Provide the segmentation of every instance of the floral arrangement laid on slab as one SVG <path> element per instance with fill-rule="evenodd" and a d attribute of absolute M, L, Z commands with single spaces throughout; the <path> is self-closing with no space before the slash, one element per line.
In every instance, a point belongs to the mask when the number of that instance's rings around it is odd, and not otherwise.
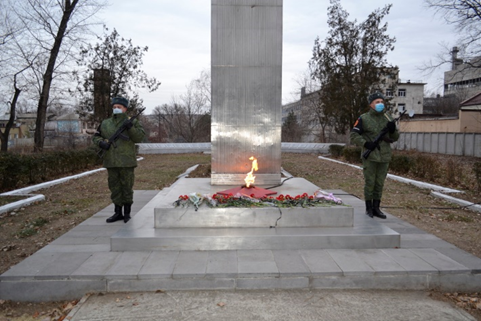
<path fill-rule="evenodd" d="M 220 194 L 206 195 L 202 195 L 199 193 L 192 193 L 188 195 L 182 195 L 172 204 L 176 207 L 194 206 L 196 210 L 205 203 L 210 208 L 235 207 L 267 207 L 271 206 L 276 207 L 282 207 L 286 208 L 291 207 L 310 207 L 323 206 L 344 205 L 341 199 L 336 197 L 332 194 L 318 189 L 313 195 L 309 195 L 306 193 L 294 197 L 289 195 L 280 195 L 275 197 L 271 196 L 267 196 L 260 198 L 256 198 L 251 195 L 240 194 L 232 195 L 233 194 L 225 195 Z"/>

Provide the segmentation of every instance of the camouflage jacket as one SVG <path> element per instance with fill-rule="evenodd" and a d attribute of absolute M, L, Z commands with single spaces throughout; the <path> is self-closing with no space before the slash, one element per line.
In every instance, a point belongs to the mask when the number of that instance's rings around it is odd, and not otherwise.
<path fill-rule="evenodd" d="M 122 167 L 137 167 L 135 143 L 139 143 L 143 140 L 145 133 L 141 123 L 136 119 L 134 119 L 132 128 L 123 132 L 124 138 L 120 138 L 105 152 L 103 160 L 103 164 L 105 168 Z M 115 114 L 101 123 L 93 137 L 93 143 L 97 146 L 99 146 L 99 142 L 103 140 L 107 141 L 121 126 L 129 117 L 123 112 L 122 114 Z"/>
<path fill-rule="evenodd" d="M 362 147 L 362 154 L 365 150 L 364 145 L 367 141 L 374 141 L 377 136 L 392 118 L 387 113 L 383 112 L 379 113 L 371 108 L 368 112 L 361 115 L 357 120 L 350 134 L 351 142 Z M 387 133 L 384 140 L 379 143 L 379 148 L 377 148 L 370 153 L 368 160 L 375 162 L 390 162 L 392 155 L 392 150 L 390 144 L 399 139 L 399 132 L 397 128 L 394 133 Z"/>

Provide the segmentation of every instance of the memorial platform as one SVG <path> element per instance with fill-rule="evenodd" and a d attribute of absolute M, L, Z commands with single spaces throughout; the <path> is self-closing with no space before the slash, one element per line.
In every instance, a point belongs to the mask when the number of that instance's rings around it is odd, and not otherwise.
<path fill-rule="evenodd" d="M 387 213 L 387 220 L 371 219 L 364 214 L 364 202 L 340 190 L 330 191 L 353 208 L 353 229 L 386 231 L 389 236 L 400 240 L 398 246 L 391 247 L 381 242 L 370 247 L 334 248 L 315 248 L 311 242 L 310 248 L 298 249 L 281 248 L 275 249 L 254 249 L 220 250 L 221 244 L 217 250 L 129 250 L 127 242 L 122 250 L 111 250 L 111 239 L 120 242 L 120 234 L 134 233 L 136 226 L 139 232 L 147 223 L 153 231 L 154 200 L 164 198 L 179 184 L 189 183 L 189 178 L 181 178 L 176 184 L 161 191 L 134 191 L 133 219 L 128 223 L 118 222 L 106 224 L 105 219 L 113 214 L 113 205 L 107 207 L 1 275 L 0 280 L 0 299 L 20 301 L 46 301 L 78 299 L 88 292 L 131 292 L 135 291 L 275 289 L 374 289 L 421 290 L 438 289 L 443 291 L 476 292 L 481 288 L 481 259 L 458 248 Z M 152 212 L 150 221 L 142 218 L 144 211 Z M 288 247 L 292 240 L 286 241 L 282 244 Z M 264 228 L 272 233 L 277 229 Z"/>
<path fill-rule="evenodd" d="M 277 208 L 273 207 L 253 208 L 210 208 L 205 205 L 196 210 L 194 206 L 174 208 L 173 203 L 181 195 L 195 193 L 212 195 L 226 186 L 212 186 L 209 179 L 201 178 L 181 179 L 164 194 L 158 195 L 138 213 L 133 224 L 128 224 L 111 238 L 111 251 L 177 250 L 181 251 L 236 250 L 288 250 L 321 249 L 395 248 L 400 246 L 400 237 L 398 233 L 367 217 L 360 217 L 354 225 L 354 207 L 348 204 L 308 208 Z M 320 188 L 302 178 L 293 178 L 284 181 L 283 185 L 272 188 L 278 194 L 295 196 L 305 193 L 311 195 Z M 155 229 L 152 225 L 152 211 L 155 215 Z"/>

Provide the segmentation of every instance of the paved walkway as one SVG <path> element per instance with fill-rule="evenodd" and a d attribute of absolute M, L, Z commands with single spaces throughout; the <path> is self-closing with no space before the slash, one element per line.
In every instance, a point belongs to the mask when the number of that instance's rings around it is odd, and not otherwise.
<path fill-rule="evenodd" d="M 314 321 L 322 320 L 335 321 L 355 320 L 360 321 L 416 321 L 474 321 L 474 317 L 448 303 L 435 300 L 426 292 L 418 291 L 316 290 L 284 290 L 280 291 L 264 290 L 255 291 L 170 291 L 154 293 L 129 293 L 86 296 L 65 319 L 71 321 L 104 321 L 108 320 L 125 321 L 177 320 L 242 321 L 256 320 L 273 321 L 285 320 Z"/>
<path fill-rule="evenodd" d="M 192 251 L 133 251 L 111 252 L 111 236 L 126 226 L 122 221 L 107 225 L 104 220 L 113 213 L 113 206 L 109 206 L 0 276 L 0 298 L 18 301 L 42 301 L 76 299 L 93 292 L 114 293 L 119 292 L 173 290 L 234 290 L 299 289 L 314 290 L 318 289 L 409 290 L 427 290 L 435 288 L 445 291 L 478 291 L 481 287 L 481 260 L 462 250 L 389 214 L 387 220 L 375 220 L 375 224 L 382 224 L 401 235 L 401 248 L 349 249 L 269 250 Z M 135 191 L 135 201 L 132 209 L 134 222 L 136 213 L 157 195 L 160 191 Z M 371 220 L 364 213 L 363 202 L 353 196 L 341 195 L 342 200 L 354 207 L 354 218 L 356 222 Z M 167 193 L 167 188 L 160 193 Z"/>

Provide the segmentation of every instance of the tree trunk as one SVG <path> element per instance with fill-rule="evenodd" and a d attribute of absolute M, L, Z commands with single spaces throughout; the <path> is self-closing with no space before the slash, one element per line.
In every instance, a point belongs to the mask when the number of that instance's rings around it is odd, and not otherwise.
<path fill-rule="evenodd" d="M 6 153 L 8 150 L 8 140 L 10 131 L 14 124 L 16 112 L 16 104 L 21 91 L 16 85 L 16 75 L 15 74 L 14 79 L 14 87 L 15 91 L 14 96 L 11 103 L 10 104 L 10 116 L 9 120 L 6 125 L 5 130 L 3 133 L 0 131 L 1 144 L 0 151 Z"/>
<path fill-rule="evenodd" d="M 69 20 L 73 11 L 79 0 L 65 0 L 65 7 L 60 25 L 55 38 L 54 44 L 51 50 L 47 67 L 43 77 L 43 83 L 37 110 L 36 126 L 34 136 L 34 152 L 40 152 L 43 150 L 44 142 L 44 131 L 46 120 L 46 115 L 48 104 L 50 88 L 51 87 L 56 60 L 58 56 L 63 38 L 65 34 Z"/>

